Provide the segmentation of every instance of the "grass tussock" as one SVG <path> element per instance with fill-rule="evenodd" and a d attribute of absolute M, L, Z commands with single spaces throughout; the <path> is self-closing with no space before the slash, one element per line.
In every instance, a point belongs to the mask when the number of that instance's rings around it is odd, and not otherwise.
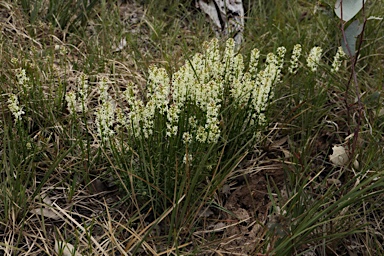
<path fill-rule="evenodd" d="M 384 34 L 380 17 L 384 10 L 378 1 L 371 1 L 357 18 L 378 17 L 367 22 L 355 69 L 357 79 L 353 83 L 352 60 L 342 55 L 339 47 L 342 39 L 339 20 L 333 12 L 333 0 L 314 3 L 299 1 L 243 1 L 246 12 L 243 44 L 236 50 L 231 40 L 217 39 L 206 17 L 194 8 L 192 1 L 40 1 L 14 0 L 0 2 L 0 59 L 2 66 L 0 77 L 0 153 L 0 254 L 9 255 L 331 255 L 380 255 L 384 253 L 383 205 L 383 128 L 384 120 L 382 90 L 384 49 L 380 43 Z"/>

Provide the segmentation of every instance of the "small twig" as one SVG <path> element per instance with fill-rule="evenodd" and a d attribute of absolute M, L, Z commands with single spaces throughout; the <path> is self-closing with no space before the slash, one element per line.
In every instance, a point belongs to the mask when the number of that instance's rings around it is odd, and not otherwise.
<path fill-rule="evenodd" d="M 357 78 L 356 67 L 359 55 L 361 50 L 363 39 L 364 32 L 367 20 L 365 14 L 365 9 L 364 0 L 362 0 L 363 5 L 362 10 L 364 19 L 363 26 L 361 34 L 359 38 L 359 44 L 356 52 L 352 52 L 348 44 L 345 32 L 345 26 L 346 22 L 341 18 L 341 29 L 344 42 L 345 45 L 351 60 L 351 74 L 349 79 L 346 85 L 345 97 L 344 99 L 347 111 L 347 123 L 351 126 L 351 118 L 350 107 L 348 103 L 348 99 L 350 87 L 352 80 L 355 86 L 356 91 L 358 108 L 357 117 L 357 124 L 353 132 L 354 135 L 352 144 L 349 150 L 352 159 L 355 154 L 361 123 L 363 107 L 361 100 L 361 96 L 358 82 Z M 341 17 L 343 16 L 343 3 L 342 5 L 343 0 L 340 0 L 340 7 Z M 352 133 L 351 131 L 348 133 Z"/>
<path fill-rule="evenodd" d="M 363 5 L 362 10 L 364 20 L 361 34 L 359 38 L 359 44 L 355 55 L 354 60 L 352 67 L 353 78 L 354 80 L 357 98 L 358 104 L 358 116 L 357 125 L 354 131 L 354 136 L 352 145 L 351 156 L 354 156 L 357 144 L 359 132 L 363 115 L 363 105 L 361 100 L 361 96 L 358 84 L 356 71 L 355 69 L 361 49 L 364 35 L 365 28 L 367 20 L 366 16 L 365 15 L 365 7 L 364 0 L 362 0 Z"/>

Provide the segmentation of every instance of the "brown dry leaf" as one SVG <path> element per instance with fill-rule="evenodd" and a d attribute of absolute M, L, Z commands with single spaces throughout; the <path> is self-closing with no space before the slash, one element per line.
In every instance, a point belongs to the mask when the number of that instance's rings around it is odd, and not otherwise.
<path fill-rule="evenodd" d="M 76 251 L 74 246 L 72 244 L 60 241 L 55 240 L 55 252 L 60 255 L 65 256 L 81 256 L 81 254 Z"/>

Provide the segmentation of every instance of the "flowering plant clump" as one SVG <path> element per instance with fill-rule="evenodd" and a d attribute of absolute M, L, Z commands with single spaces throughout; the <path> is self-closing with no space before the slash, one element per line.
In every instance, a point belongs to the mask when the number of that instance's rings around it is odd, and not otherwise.
<path fill-rule="evenodd" d="M 228 40 L 223 56 L 220 55 L 218 40 L 215 39 L 204 45 L 205 54 L 196 54 L 170 78 L 163 68 L 152 67 L 149 71 L 149 76 L 147 86 L 146 101 L 139 99 L 137 95 L 138 90 L 133 84 L 129 84 L 124 94 L 125 100 L 129 107 L 125 110 L 127 118 L 120 123 L 135 137 L 143 136 L 147 138 L 153 134 L 153 126 L 155 122 L 156 114 L 163 116 L 166 121 L 166 137 L 178 136 L 180 132 L 188 134 L 189 142 L 194 141 L 200 143 L 218 143 L 221 135 L 220 122 L 222 121 L 220 115 L 224 107 L 223 103 L 231 102 L 234 108 L 247 109 L 246 117 L 243 122 L 252 125 L 266 125 L 265 113 L 269 101 L 273 94 L 272 89 L 274 84 L 279 80 L 286 48 L 280 47 L 277 55 L 271 53 L 267 55 L 265 69 L 257 74 L 257 64 L 260 52 L 256 49 L 252 51 L 251 65 L 246 73 L 242 55 L 234 53 L 234 43 L 232 39 Z M 180 131 L 180 116 L 193 120 Z M 192 107 L 194 111 L 188 112 Z"/>
<path fill-rule="evenodd" d="M 99 107 L 95 112 L 98 137 L 102 138 L 111 137 L 123 133 L 128 135 L 125 145 L 137 152 L 141 152 L 140 157 L 142 161 L 150 162 L 152 170 L 139 172 L 140 177 L 148 176 L 150 183 L 165 188 L 170 191 L 170 199 L 179 181 L 175 180 L 177 176 L 184 173 L 183 169 L 189 169 L 199 165 L 199 179 L 203 182 L 212 171 L 212 166 L 218 163 L 219 154 L 225 146 L 234 151 L 257 138 L 261 127 L 267 125 L 267 115 L 268 105 L 273 95 L 273 86 L 280 81 L 286 50 L 283 46 L 278 48 L 276 54 L 270 53 L 266 56 L 265 64 L 263 68 L 258 67 L 260 52 L 256 48 L 252 52 L 249 66 L 245 67 L 242 55 L 235 52 L 235 42 L 231 39 L 227 40 L 224 52 L 220 51 L 218 39 L 214 39 L 210 42 L 203 45 L 204 52 L 196 54 L 171 76 L 167 73 L 165 69 L 152 66 L 149 70 L 146 88 L 144 92 L 132 83 L 128 84 L 126 89 L 122 94 L 122 101 L 116 109 L 103 82 L 99 84 L 100 92 Z M 208 157 L 205 153 L 209 151 L 213 152 Z"/>
<path fill-rule="evenodd" d="M 79 112 L 93 112 L 92 121 L 97 138 L 111 149 L 113 153 L 120 154 L 124 151 L 124 157 L 116 156 L 120 160 L 126 158 L 128 162 L 120 164 L 122 169 L 128 169 L 136 176 L 146 180 L 137 179 L 134 183 L 128 182 L 142 188 L 147 184 L 147 190 L 143 194 L 162 192 L 168 199 L 173 198 L 174 194 L 186 178 L 194 180 L 198 184 L 204 183 L 217 170 L 223 171 L 219 165 L 241 154 L 260 137 L 261 128 L 268 124 L 268 107 L 272 97 L 275 85 L 282 80 L 286 48 L 282 47 L 277 48 L 276 53 L 267 53 L 263 65 L 259 65 L 260 52 L 257 48 L 251 51 L 249 65 L 245 65 L 242 55 L 235 52 L 235 42 L 230 38 L 226 43 L 224 51 L 220 51 L 218 39 L 214 39 L 203 45 L 204 52 L 193 55 L 175 74 L 169 75 L 165 69 L 153 66 L 149 69 L 146 87 L 143 89 L 130 82 L 117 99 L 110 94 L 112 82 L 105 77 L 99 79 L 96 93 L 98 106 L 94 108 L 86 106 L 91 101 L 85 76 L 79 79 L 77 92 L 69 91 L 66 96 L 68 110 L 74 115 Z M 314 73 L 321 60 L 322 48 L 314 47 L 310 52 L 307 59 L 307 67 Z M 300 68 L 299 58 L 302 54 L 301 45 L 295 45 L 292 54 L 288 73 L 295 74 Z"/>
<path fill-rule="evenodd" d="M 221 134 L 220 123 L 222 119 L 220 115 L 224 108 L 223 103 L 231 103 L 233 108 L 246 110 L 246 116 L 243 122 L 249 125 L 266 125 L 265 113 L 269 101 L 273 94 L 272 88 L 280 79 L 284 56 L 286 51 L 284 47 L 277 48 L 277 55 L 268 53 L 264 69 L 258 72 L 258 63 L 260 52 L 256 49 L 252 50 L 249 68 L 245 69 L 242 55 L 234 52 L 234 41 L 231 39 L 227 41 L 225 50 L 223 55 L 221 55 L 217 38 L 204 45 L 205 52 L 196 54 L 170 78 L 164 68 L 150 67 L 144 100 L 140 97 L 142 93 L 133 83 L 129 83 L 123 94 L 124 108 L 115 107 L 109 94 L 106 78 L 102 78 L 99 84 L 99 106 L 95 113 L 95 121 L 99 137 L 111 136 L 114 134 L 113 127 L 125 128 L 128 133 L 136 138 L 148 138 L 154 134 L 155 119 L 161 116 L 165 122 L 166 137 L 172 137 L 188 134 L 188 141 L 202 143 L 218 143 Z M 82 77 L 79 81 L 78 92 L 71 91 L 65 94 L 69 113 L 86 112 L 88 108 L 86 102 L 90 100 L 88 98 L 86 78 Z M 180 116 L 186 117 L 186 112 L 192 108 L 194 111 L 188 113 L 186 122 L 189 127 L 181 129 L 180 124 Z"/>

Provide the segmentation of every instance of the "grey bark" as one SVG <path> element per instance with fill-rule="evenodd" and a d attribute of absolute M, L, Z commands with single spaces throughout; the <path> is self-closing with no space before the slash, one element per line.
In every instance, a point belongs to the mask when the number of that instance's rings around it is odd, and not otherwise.
<path fill-rule="evenodd" d="M 222 35 L 226 38 L 230 36 L 234 38 L 237 46 L 239 46 L 243 40 L 244 20 L 244 10 L 242 0 L 197 0 L 196 3 L 197 7 L 201 9 L 211 20 L 217 35 Z"/>

